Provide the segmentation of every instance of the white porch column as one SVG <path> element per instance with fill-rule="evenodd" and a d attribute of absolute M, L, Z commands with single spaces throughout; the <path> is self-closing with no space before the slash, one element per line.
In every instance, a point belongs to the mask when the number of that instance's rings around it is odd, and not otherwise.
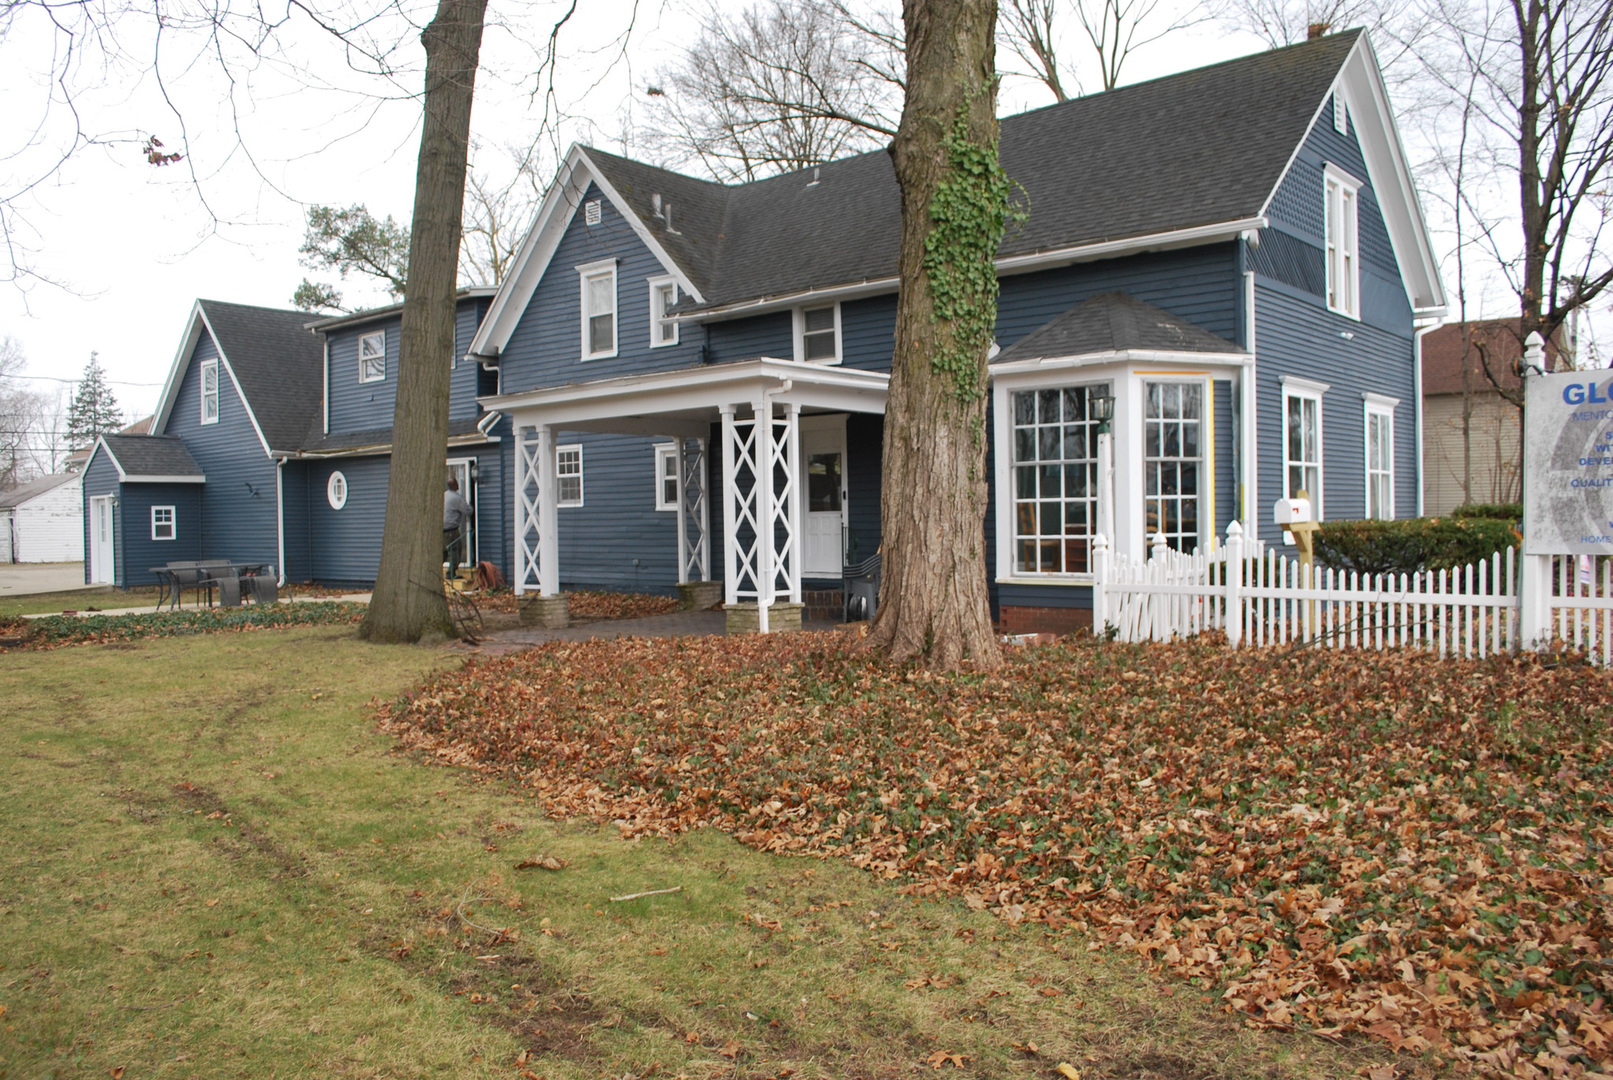
<path fill-rule="evenodd" d="M 727 404 L 720 406 L 723 474 L 722 481 L 723 496 L 724 566 L 725 604 L 732 605 L 738 603 L 738 566 L 739 556 L 736 505 L 739 496 L 735 474 L 735 406 Z"/>
<path fill-rule="evenodd" d="M 1105 537 L 1114 536 L 1113 437 L 1111 433 L 1104 431 L 1097 436 L 1097 475 L 1098 491 L 1096 532 Z"/>
<path fill-rule="evenodd" d="M 803 500 L 805 492 L 801 490 L 800 427 L 800 405 L 792 402 L 787 408 L 786 454 L 785 471 L 787 479 L 788 512 L 787 551 L 783 554 L 787 561 L 790 603 L 802 603 L 802 556 L 804 549 L 803 522 Z"/>
<path fill-rule="evenodd" d="M 677 580 L 680 585 L 689 582 L 688 571 L 690 560 L 687 530 L 688 520 L 685 494 L 686 490 L 687 468 L 685 460 L 686 452 L 686 440 L 678 438 L 674 440 L 678 479 L 676 515 L 676 537 Z M 655 482 L 659 485 L 664 483 L 664 478 L 658 475 Z"/>
<path fill-rule="evenodd" d="M 539 425 L 537 430 L 538 526 L 538 582 L 541 593 L 545 596 L 559 595 L 557 488 L 554 431 L 549 425 Z"/>
<path fill-rule="evenodd" d="M 539 440 L 531 427 L 520 427 L 515 430 L 515 504 L 513 548 L 514 591 L 518 596 L 540 586 L 539 576 L 540 545 L 536 542 L 542 516 L 540 511 L 538 486 L 540 482 L 539 455 Z"/>
<path fill-rule="evenodd" d="M 680 437 L 676 440 L 679 475 L 678 508 L 678 571 L 680 584 L 693 580 L 710 581 L 710 534 L 707 486 L 708 440 L 696 437 Z M 690 542 L 689 528 L 693 525 L 695 540 Z"/>
<path fill-rule="evenodd" d="M 769 634 L 769 608 L 775 597 L 775 473 L 774 464 L 776 456 L 772 417 L 772 405 L 765 392 L 755 404 L 755 460 L 758 467 L 753 493 L 757 534 L 756 538 L 758 625 L 758 633 Z"/>

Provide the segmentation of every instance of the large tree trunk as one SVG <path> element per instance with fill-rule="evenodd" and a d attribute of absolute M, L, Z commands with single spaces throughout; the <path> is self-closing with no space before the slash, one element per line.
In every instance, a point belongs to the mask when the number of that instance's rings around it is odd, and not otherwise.
<path fill-rule="evenodd" d="M 998 164 L 994 43 L 996 0 L 904 0 L 908 71 L 903 117 L 891 150 L 902 199 L 901 285 L 884 438 L 882 512 L 883 579 L 871 640 L 899 660 L 921 655 L 935 667 L 953 667 L 966 657 L 990 667 L 1000 659 L 989 613 L 983 527 L 987 498 L 985 467 L 986 361 L 996 316 L 997 284 L 993 262 L 1003 227 L 1008 187 Z"/>
<path fill-rule="evenodd" d="M 471 110 L 487 0 L 440 0 L 436 15 L 421 35 L 427 57 L 423 121 L 402 327 L 387 508 L 378 578 L 360 636 L 380 642 L 418 642 L 423 636 L 454 635 L 442 584 L 443 535 L 441 528 L 458 265 Z"/>

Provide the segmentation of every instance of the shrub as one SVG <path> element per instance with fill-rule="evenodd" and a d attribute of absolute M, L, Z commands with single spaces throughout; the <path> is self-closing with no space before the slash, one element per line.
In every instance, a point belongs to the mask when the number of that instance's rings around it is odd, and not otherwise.
<path fill-rule="evenodd" d="M 1314 549 L 1317 562 L 1336 569 L 1371 574 L 1394 574 L 1455 568 L 1486 559 L 1498 551 L 1519 544 L 1519 533 L 1510 521 L 1484 517 L 1407 519 L 1388 521 L 1340 521 L 1323 523 L 1314 535 Z"/>
<path fill-rule="evenodd" d="M 1515 523 L 1521 522 L 1523 514 L 1522 505 L 1517 503 L 1507 504 L 1471 504 L 1459 507 L 1452 511 L 1450 517 L 1458 519 L 1484 519 L 1504 521 Z"/>

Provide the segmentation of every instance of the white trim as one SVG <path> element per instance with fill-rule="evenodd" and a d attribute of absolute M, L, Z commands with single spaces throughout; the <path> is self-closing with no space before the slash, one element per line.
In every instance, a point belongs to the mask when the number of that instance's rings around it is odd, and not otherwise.
<path fill-rule="evenodd" d="M 657 308 L 657 294 L 661 289 L 670 286 L 673 291 L 672 301 L 675 306 L 679 298 L 678 284 L 676 278 L 666 275 L 647 278 L 649 302 L 649 345 L 650 349 L 673 347 L 680 343 L 681 321 L 675 316 L 669 318 L 662 315 Z M 671 340 L 661 340 L 660 332 L 663 325 L 671 326 Z"/>
<path fill-rule="evenodd" d="M 1324 226 L 1323 247 L 1325 276 L 1324 299 L 1329 311 L 1357 320 L 1361 318 L 1361 269 L 1359 216 L 1360 190 L 1362 182 L 1329 161 L 1323 168 L 1323 211 Z M 1340 235 L 1334 236 L 1335 201 Z"/>
<path fill-rule="evenodd" d="M 1032 358 L 988 365 L 991 379 L 1035 373 L 1052 373 L 1122 363 L 1188 365 L 1199 367 L 1206 365 L 1244 367 L 1252 366 L 1255 359 L 1251 353 L 1233 351 L 1218 353 L 1177 352 L 1158 350 L 1111 350 L 1111 351 L 1045 358 Z"/>
<path fill-rule="evenodd" d="M 1389 422 L 1389 459 L 1386 471 L 1389 479 L 1387 513 L 1380 520 L 1393 520 L 1396 515 L 1396 450 L 1394 434 L 1395 415 L 1394 408 L 1398 400 L 1380 395 L 1363 393 L 1363 461 L 1365 482 L 1364 495 L 1363 518 L 1374 519 L 1372 513 L 1371 420 L 1374 415 Z"/>
<path fill-rule="evenodd" d="M 836 366 L 841 364 L 843 357 L 841 304 L 837 301 L 830 303 L 803 305 L 794 309 L 792 313 L 792 330 L 793 354 L 796 362 L 825 366 Z M 834 353 L 832 358 L 807 359 L 805 353 L 805 317 L 808 310 L 818 311 L 825 310 L 833 310 L 833 327 Z M 821 334 L 821 330 L 813 333 Z"/>
<path fill-rule="evenodd" d="M 185 483 L 204 484 L 206 480 L 205 476 L 165 475 L 120 475 L 120 483 Z"/>
<path fill-rule="evenodd" d="M 357 368 L 358 380 L 360 384 L 384 382 L 388 374 L 387 351 L 387 335 L 384 329 L 361 335 L 357 340 L 358 351 L 357 356 L 358 363 Z M 366 374 L 366 360 L 377 358 L 373 356 L 365 357 L 365 342 L 380 338 L 379 357 L 381 364 L 379 375 L 370 376 Z"/>
<path fill-rule="evenodd" d="M 322 344 L 322 433 L 328 435 L 330 430 L 330 350 L 329 339 L 327 335 L 321 334 Z"/>
<path fill-rule="evenodd" d="M 1243 488 L 1238 494 L 1236 519 L 1243 522 L 1251 539 L 1256 536 L 1261 519 L 1259 509 L 1259 482 L 1258 381 L 1256 364 L 1252 362 L 1242 373 L 1240 390 L 1242 401 L 1239 416 L 1240 430 L 1236 437 L 1242 440 L 1239 460 L 1239 482 Z M 1247 335 L 1246 347 L 1251 355 L 1257 359 L 1258 344 L 1257 325 L 1257 293 L 1255 272 L 1249 269 L 1245 274 L 1247 313 L 1246 319 Z"/>
<path fill-rule="evenodd" d="M 221 398 L 219 380 L 219 363 L 217 358 L 211 358 L 201 362 L 198 370 L 199 384 L 199 425 L 213 425 L 219 422 L 221 414 Z M 213 408 L 211 417 L 209 417 L 207 407 L 209 396 L 207 386 L 209 369 L 212 375 L 212 389 L 211 396 Z"/>
<path fill-rule="evenodd" d="M 1330 384 L 1289 374 L 1284 374 L 1278 376 L 1278 381 L 1285 391 L 1291 391 L 1302 394 L 1308 394 L 1319 397 L 1327 393 L 1330 389 Z"/>
<path fill-rule="evenodd" d="M 329 507 L 334 511 L 341 511 L 345 506 L 350 493 L 349 483 L 342 470 L 332 470 L 327 479 L 326 497 Z M 337 491 L 338 481 L 340 486 L 340 492 Z"/>
<path fill-rule="evenodd" d="M 579 282 L 580 360 L 585 361 L 614 358 L 618 355 L 621 329 L 618 260 L 613 257 L 575 266 Z M 591 318 L 605 313 L 590 313 L 588 287 L 591 280 L 604 277 L 608 273 L 610 282 L 612 332 L 610 349 L 595 351 L 591 349 Z"/>
<path fill-rule="evenodd" d="M 276 495 L 278 575 L 277 586 L 282 588 L 286 585 L 287 573 L 285 563 L 284 487 L 283 476 L 284 457 L 276 460 Z"/>
<path fill-rule="evenodd" d="M 654 508 L 657 512 L 677 512 L 682 498 L 682 481 L 681 440 L 668 443 L 653 444 Z M 670 502 L 664 499 L 664 481 L 670 478 L 666 475 L 664 463 L 670 461 L 675 465 L 671 478 L 675 483 L 674 497 Z"/>
<path fill-rule="evenodd" d="M 584 460 L 583 445 L 578 443 L 556 445 L 554 449 L 555 503 L 556 508 L 569 508 L 585 506 L 584 473 Z M 574 475 L 577 481 L 578 493 L 575 499 L 560 498 L 561 482 Z M 576 473 L 562 473 L 560 469 L 560 455 L 576 451 Z"/>
<path fill-rule="evenodd" d="M 177 514 L 175 505 L 153 505 L 149 508 L 150 512 L 150 538 L 152 542 L 168 542 L 177 540 Z M 166 536 L 158 536 L 159 524 L 166 524 L 170 534 Z M 160 512 L 166 512 L 167 518 L 166 522 L 159 523 L 158 516 Z"/>
<path fill-rule="evenodd" d="M 1414 458 L 1416 482 L 1416 515 L 1421 518 L 1425 513 L 1425 499 L 1424 482 L 1426 473 L 1424 440 L 1425 424 L 1425 411 L 1422 358 L 1424 337 L 1440 325 L 1438 320 L 1432 320 L 1414 329 L 1413 370 L 1413 409 L 1415 440 Z"/>

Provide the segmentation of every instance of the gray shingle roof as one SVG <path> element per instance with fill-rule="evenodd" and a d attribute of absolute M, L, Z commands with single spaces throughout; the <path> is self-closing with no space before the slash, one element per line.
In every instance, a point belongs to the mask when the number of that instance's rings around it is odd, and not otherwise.
<path fill-rule="evenodd" d="M 132 480 L 147 477 L 203 477 L 204 473 L 178 436 L 122 435 L 102 435 L 103 440 L 124 473 Z"/>
<path fill-rule="evenodd" d="M 359 432 L 324 434 L 316 430 L 309 433 L 302 448 L 307 454 L 336 453 L 363 448 L 391 446 L 394 430 L 389 426 Z M 464 437 L 476 432 L 479 418 L 462 418 L 450 422 L 449 439 Z"/>
<path fill-rule="evenodd" d="M 1003 239 L 1000 254 L 1010 256 L 1136 237 L 1254 217 L 1276 186 L 1361 32 L 1354 30 L 1102 93 L 1003 119 L 1000 158 L 1028 202 L 1029 219 Z M 900 232 L 899 195 L 889 155 L 879 151 L 823 165 L 815 185 L 811 169 L 727 188 L 589 149 L 588 154 L 703 293 L 709 306 L 895 276 Z M 675 235 L 650 216 L 651 196 L 657 192 L 673 202 Z"/>
<path fill-rule="evenodd" d="M 14 508 L 40 495 L 44 494 L 78 478 L 78 473 L 60 473 L 43 476 L 4 492 L 0 492 L 0 509 Z"/>
<path fill-rule="evenodd" d="M 1237 354 L 1242 351 L 1233 343 L 1193 325 L 1157 307 L 1120 292 L 1111 292 L 1082 301 L 994 357 L 993 364 L 1022 360 L 1069 357 L 1123 350 L 1138 350 L 1211 354 Z"/>
<path fill-rule="evenodd" d="M 248 404 L 272 450 L 295 451 L 321 409 L 323 348 L 319 337 L 305 329 L 308 312 L 266 308 L 201 299 L 200 304 L 225 356 L 241 385 Z"/>

